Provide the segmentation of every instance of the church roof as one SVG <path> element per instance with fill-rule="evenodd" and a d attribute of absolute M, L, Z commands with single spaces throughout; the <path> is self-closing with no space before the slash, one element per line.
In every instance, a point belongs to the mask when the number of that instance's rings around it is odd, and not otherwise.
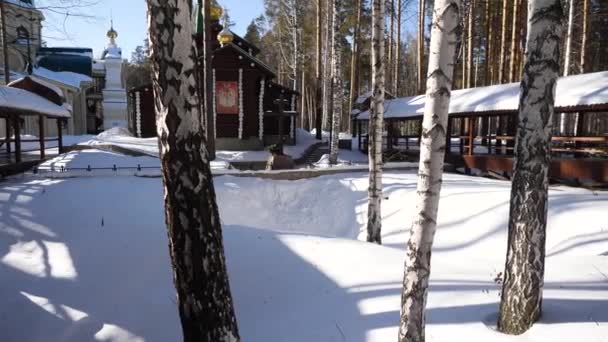
<path fill-rule="evenodd" d="M 38 66 L 54 72 L 68 72 L 85 75 L 90 77 L 92 74 L 92 59 L 93 51 L 89 48 L 80 48 L 59 47 L 55 48 L 40 48 L 38 52 L 37 61 Z"/>
<path fill-rule="evenodd" d="M 236 52 L 248 60 L 254 63 L 273 78 L 277 75 L 263 62 L 259 59 L 252 55 L 247 52 L 233 42 L 220 47 L 215 50 L 214 54 L 230 49 Z"/>

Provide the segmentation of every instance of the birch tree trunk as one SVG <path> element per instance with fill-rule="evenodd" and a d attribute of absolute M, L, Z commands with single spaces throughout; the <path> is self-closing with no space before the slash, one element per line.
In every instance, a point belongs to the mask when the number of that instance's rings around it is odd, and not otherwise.
<path fill-rule="evenodd" d="M 508 245 L 498 327 L 500 331 L 511 334 L 521 334 L 531 327 L 541 314 L 542 292 L 544 273 L 545 244 L 548 202 L 548 180 L 551 152 L 552 117 L 554 113 L 555 92 L 559 69 L 563 14 L 560 0 L 530 0 L 528 7 L 528 36 L 526 50 L 526 61 L 520 94 L 519 114 L 510 206 Z"/>
<path fill-rule="evenodd" d="M 589 24 L 588 26 L 589 8 L 589 0 L 583 0 L 582 19 L 581 36 L 580 59 L 580 73 L 586 73 L 586 50 L 588 34 L 588 30 Z"/>
<path fill-rule="evenodd" d="M 572 42 L 572 38 L 574 19 L 574 0 L 568 0 L 569 4 L 568 24 L 567 28 L 566 41 L 564 61 L 564 65 L 563 76 L 569 76 L 570 66 L 571 62 L 570 61 Z"/>
<path fill-rule="evenodd" d="M 510 59 L 509 78 L 509 82 L 516 82 L 516 73 L 515 68 L 516 70 L 517 52 L 517 35 L 519 23 L 518 17 L 519 18 L 518 12 L 519 6 L 519 0 L 513 0 L 513 12 L 512 29 L 511 42 Z"/>
<path fill-rule="evenodd" d="M 324 67 L 323 88 L 323 115 L 324 119 L 323 126 L 325 130 L 329 131 L 330 129 L 332 118 L 332 87 L 331 78 L 332 72 L 331 63 L 333 59 L 332 56 L 332 51 L 330 42 L 332 38 L 331 31 L 332 33 L 332 18 L 331 14 L 332 10 L 332 0 L 326 0 L 326 14 L 325 37 L 324 65 L 329 67 Z"/>
<path fill-rule="evenodd" d="M 395 58 L 394 75 L 393 84 L 394 82 L 393 90 L 393 94 L 395 97 L 399 97 L 400 78 L 401 68 L 401 29 L 402 31 L 401 25 L 403 10 L 402 6 L 404 0 L 397 0 L 397 13 L 396 18 L 397 32 L 396 45 Z"/>
<path fill-rule="evenodd" d="M 498 83 L 501 84 L 506 81 L 505 72 L 506 74 L 506 66 L 507 44 L 507 25 L 508 19 L 507 21 L 508 15 L 508 0 L 503 0 L 502 14 L 501 33 L 501 42 L 500 55 Z"/>
<path fill-rule="evenodd" d="M 484 43 L 484 85 L 487 86 L 491 84 L 492 77 L 491 76 L 491 67 L 490 67 L 492 60 L 490 51 L 493 47 L 492 40 L 493 29 L 492 31 L 493 23 L 492 8 L 491 6 L 492 0 L 486 0 L 485 14 L 486 28 L 486 35 Z"/>
<path fill-rule="evenodd" d="M 382 189 L 382 153 L 384 98 L 385 86 L 384 82 L 385 70 L 384 44 L 383 39 L 385 26 L 384 23 L 385 0 L 373 0 L 372 6 L 372 87 L 373 93 L 370 116 L 369 139 L 369 146 L 368 150 L 369 162 L 369 183 L 368 194 L 369 198 L 368 207 L 367 241 L 381 244 L 381 230 L 382 220 L 381 211 Z"/>
<path fill-rule="evenodd" d="M 342 108 L 343 100 L 343 89 L 341 69 L 341 43 L 340 28 L 341 22 L 340 18 L 341 10 L 340 8 L 341 0 L 333 0 L 332 41 L 332 77 L 333 111 L 332 115 L 333 119 L 332 128 L 332 136 L 330 146 L 330 152 L 329 161 L 332 165 L 337 164 L 338 156 L 338 148 L 339 136 L 341 125 Z"/>
<path fill-rule="evenodd" d="M 209 163 L 204 130 L 202 126 L 194 74 L 195 58 L 191 19 L 191 2 L 187 0 L 147 0 L 149 31 L 159 146 L 164 187 L 165 211 L 174 281 L 182 326 L 184 341 L 238 341 L 239 337 L 229 284 L 223 248 L 221 225 Z"/>
<path fill-rule="evenodd" d="M 416 213 L 413 219 L 410 237 L 407 246 L 401 303 L 401 313 L 398 338 L 399 342 L 423 342 L 425 338 L 424 330 L 425 324 L 425 311 L 430 271 L 431 251 L 436 228 L 436 223 L 442 179 L 450 98 L 456 52 L 459 39 L 462 8 L 460 0 L 435 0 L 434 5 L 430 47 L 426 97 L 420 149 L 420 159 L 417 188 Z"/>
<path fill-rule="evenodd" d="M 359 71 L 358 71 L 360 48 L 360 25 L 362 13 L 362 0 L 357 0 L 357 12 L 355 24 L 354 29 L 353 44 L 351 61 L 349 105 L 349 111 L 352 112 L 354 104 L 358 95 L 357 86 L 358 83 L 357 78 Z"/>
<path fill-rule="evenodd" d="M 418 27 L 417 50 L 417 93 L 420 94 L 424 91 L 423 70 L 425 39 L 425 34 L 424 36 L 425 28 L 425 0 L 419 0 L 419 6 L 418 10 L 419 14 L 418 21 Z"/>
<path fill-rule="evenodd" d="M 394 65 L 394 48 L 395 14 L 395 0 L 390 0 L 390 8 L 389 12 L 390 16 L 390 31 L 388 39 L 388 70 L 392 70 L 392 66 Z M 385 75 L 386 80 L 389 85 L 392 84 L 392 76 L 390 73 L 387 75 Z"/>
<path fill-rule="evenodd" d="M 204 103 L 203 104 L 203 115 L 206 123 L 205 128 L 207 143 L 207 147 L 209 154 L 209 160 L 214 160 L 216 155 L 215 142 L 215 136 L 216 136 L 214 123 L 213 98 L 212 55 L 211 43 L 213 38 L 210 25 L 205 24 L 204 30 L 203 47 L 203 67 L 205 80 L 203 80 Z M 211 0 L 199 0 L 199 8 L 203 8 L 203 19 L 205 23 L 210 22 Z"/>
<path fill-rule="evenodd" d="M 322 46 L 321 42 L 322 38 L 322 0 L 317 0 L 316 11 L 316 71 L 316 85 L 315 83 L 316 90 L 315 94 L 316 114 L 315 122 L 316 136 L 316 140 L 322 140 L 323 109 L 323 83 L 321 79 L 322 77 Z"/>
<path fill-rule="evenodd" d="M 466 84 L 465 88 L 472 88 L 473 66 L 473 58 L 474 36 L 474 31 L 473 27 L 475 24 L 474 20 L 475 14 L 475 7 L 476 5 L 475 0 L 468 0 L 470 1 L 468 13 L 468 28 L 467 39 L 467 56 L 466 61 L 467 67 L 466 80 Z"/>

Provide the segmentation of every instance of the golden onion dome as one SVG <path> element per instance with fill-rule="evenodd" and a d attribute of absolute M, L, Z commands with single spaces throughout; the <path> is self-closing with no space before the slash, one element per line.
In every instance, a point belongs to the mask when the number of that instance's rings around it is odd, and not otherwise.
<path fill-rule="evenodd" d="M 210 9 L 210 16 L 212 21 L 219 21 L 223 14 L 223 9 L 215 0 L 213 1 L 212 1 Z"/>
<path fill-rule="evenodd" d="M 116 30 L 115 31 L 113 27 L 107 32 L 107 37 L 111 39 L 116 39 L 118 36 L 118 34 Z"/>
<path fill-rule="evenodd" d="M 224 29 L 218 34 L 217 38 L 219 42 L 222 46 L 233 42 L 234 38 L 234 36 L 230 30 L 228 28 L 224 27 Z"/>

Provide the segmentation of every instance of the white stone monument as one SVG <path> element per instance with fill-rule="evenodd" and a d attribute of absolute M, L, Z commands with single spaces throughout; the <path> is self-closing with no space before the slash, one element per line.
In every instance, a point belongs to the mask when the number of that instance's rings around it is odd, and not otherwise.
<path fill-rule="evenodd" d="M 106 75 L 105 82 L 105 86 L 103 90 L 103 114 L 104 130 L 116 127 L 121 127 L 128 128 L 127 115 L 127 95 L 126 90 L 123 84 L 122 73 L 123 62 L 121 49 L 117 46 L 116 41 L 118 34 L 114 29 L 112 24 L 110 29 L 107 34 L 109 41 L 107 48 L 103 52 L 101 60 L 105 67 Z"/>

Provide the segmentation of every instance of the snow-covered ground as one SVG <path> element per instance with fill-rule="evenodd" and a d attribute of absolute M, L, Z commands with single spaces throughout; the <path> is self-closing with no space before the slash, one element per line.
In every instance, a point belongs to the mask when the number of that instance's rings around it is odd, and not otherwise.
<path fill-rule="evenodd" d="M 414 206 L 415 172 L 401 173 L 386 172 L 384 179 L 385 197 L 383 204 L 383 247 L 363 242 L 367 199 L 367 175 L 361 172 L 294 181 L 277 181 L 226 176 L 214 178 L 224 230 L 227 259 L 242 341 L 390 341 L 396 339 L 405 240 Z M 0 333 L 2 342 L 43 341 L 180 341 L 181 335 L 170 269 L 163 212 L 161 179 L 155 178 L 125 177 L 94 177 L 62 179 L 39 179 L 19 177 L 0 183 Z M 608 335 L 608 193 L 559 186 L 551 188 L 547 245 L 547 268 L 542 321 L 520 337 L 504 336 L 494 331 L 500 289 L 493 279 L 503 270 L 510 184 L 502 181 L 448 174 L 444 180 L 428 304 L 428 341 L 512 341 L 516 342 L 583 341 L 605 342 Z"/>

